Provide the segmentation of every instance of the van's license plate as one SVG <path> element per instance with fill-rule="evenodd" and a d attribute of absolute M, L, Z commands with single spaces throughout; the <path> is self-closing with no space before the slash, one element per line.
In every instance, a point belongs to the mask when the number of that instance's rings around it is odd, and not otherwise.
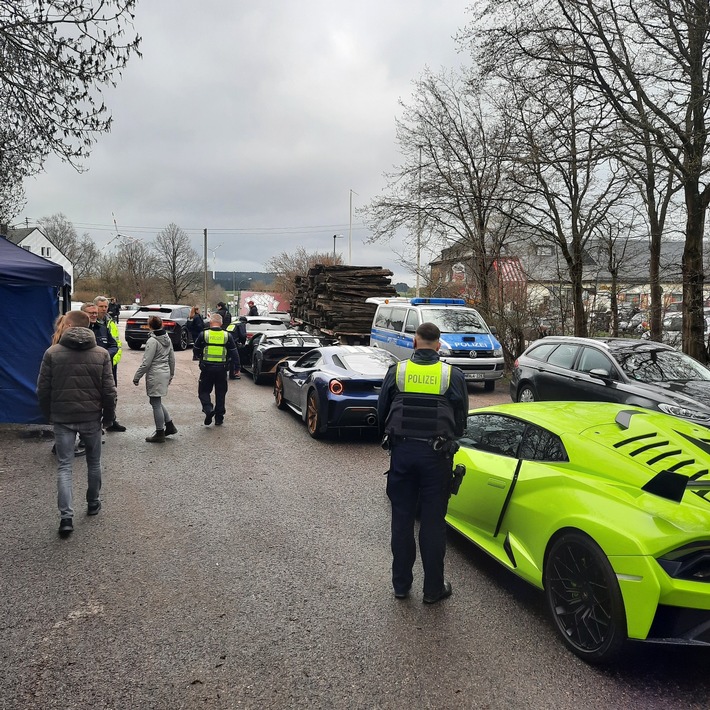
<path fill-rule="evenodd" d="M 472 379 L 470 380 L 479 379 L 483 379 L 485 374 L 481 373 L 464 373 L 465 375 L 465 379 Z"/>

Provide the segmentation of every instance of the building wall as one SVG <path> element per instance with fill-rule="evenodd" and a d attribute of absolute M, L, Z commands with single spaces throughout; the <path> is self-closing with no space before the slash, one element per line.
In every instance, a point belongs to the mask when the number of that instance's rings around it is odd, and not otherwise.
<path fill-rule="evenodd" d="M 71 278 L 73 291 L 73 265 L 44 235 L 39 229 L 35 229 L 17 244 L 19 246 L 62 266 Z"/>

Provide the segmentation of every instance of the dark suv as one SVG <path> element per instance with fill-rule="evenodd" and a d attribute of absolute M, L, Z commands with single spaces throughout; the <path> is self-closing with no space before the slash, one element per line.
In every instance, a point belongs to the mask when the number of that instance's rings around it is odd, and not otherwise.
<path fill-rule="evenodd" d="M 182 351 L 192 344 L 192 338 L 187 327 L 187 321 L 191 310 L 191 306 L 168 304 L 169 305 L 156 304 L 139 307 L 126 321 L 125 332 L 125 341 L 131 349 L 138 349 L 145 344 L 151 332 L 147 323 L 150 316 L 156 315 L 163 320 L 163 327 L 170 338 L 176 351 Z"/>
<path fill-rule="evenodd" d="M 511 398 L 515 401 L 555 400 L 616 402 L 658 410 L 710 427 L 710 370 L 699 362 L 667 345 L 647 340 L 619 338 L 596 339 L 555 336 L 536 340 L 515 362 L 510 385 Z"/>

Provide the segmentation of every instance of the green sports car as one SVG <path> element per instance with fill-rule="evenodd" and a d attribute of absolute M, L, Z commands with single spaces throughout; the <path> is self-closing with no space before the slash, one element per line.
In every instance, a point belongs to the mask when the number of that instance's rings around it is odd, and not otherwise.
<path fill-rule="evenodd" d="M 710 646 L 710 430 L 668 415 L 615 403 L 575 402 L 530 402 L 487 407 L 470 412 L 454 463 L 466 465 L 466 473 L 457 495 L 450 498 L 446 522 L 516 574 L 544 591 L 551 615 L 566 645 L 581 658 L 592 663 L 612 662 L 628 639 Z"/>

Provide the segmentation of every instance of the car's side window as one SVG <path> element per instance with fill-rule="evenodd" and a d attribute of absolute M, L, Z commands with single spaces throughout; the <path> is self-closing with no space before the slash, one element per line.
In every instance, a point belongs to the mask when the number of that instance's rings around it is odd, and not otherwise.
<path fill-rule="evenodd" d="M 459 438 L 459 443 L 464 446 L 508 457 L 517 457 L 519 447 L 526 424 L 516 419 L 496 414 L 473 414 L 468 417 L 466 429 L 463 436 Z"/>
<path fill-rule="evenodd" d="M 591 347 L 583 347 L 577 367 L 577 370 L 587 373 L 594 369 L 598 369 L 602 370 L 611 376 L 615 376 L 615 369 L 611 361 L 603 352 Z"/>
<path fill-rule="evenodd" d="M 555 349 L 556 345 L 555 343 L 545 343 L 535 347 L 528 352 L 527 356 L 533 359 L 537 360 L 546 361 L 551 351 Z"/>
<path fill-rule="evenodd" d="M 569 459 L 563 444 L 559 437 L 546 430 L 534 425 L 527 425 L 519 454 L 520 458 L 528 460 L 543 461 L 568 461 Z"/>
<path fill-rule="evenodd" d="M 401 331 L 403 328 L 406 310 L 405 308 L 397 307 L 393 307 L 392 310 L 391 316 L 390 318 L 391 322 L 389 327 L 393 330 L 397 331 Z"/>
<path fill-rule="evenodd" d="M 419 315 L 416 309 L 409 309 L 407 313 L 405 324 L 405 332 L 410 333 L 415 333 L 417 328 L 419 325 Z"/>
<path fill-rule="evenodd" d="M 551 353 L 547 359 L 548 363 L 564 368 L 571 369 L 574 363 L 575 358 L 579 350 L 579 345 L 561 344 Z"/>
<path fill-rule="evenodd" d="M 303 368 L 313 368 L 320 359 L 321 355 L 320 350 L 315 350 L 307 353 L 298 360 L 295 364 L 296 367 Z"/>
<path fill-rule="evenodd" d="M 375 327 L 388 328 L 391 315 L 392 307 L 380 307 L 377 312 L 375 320 Z"/>

